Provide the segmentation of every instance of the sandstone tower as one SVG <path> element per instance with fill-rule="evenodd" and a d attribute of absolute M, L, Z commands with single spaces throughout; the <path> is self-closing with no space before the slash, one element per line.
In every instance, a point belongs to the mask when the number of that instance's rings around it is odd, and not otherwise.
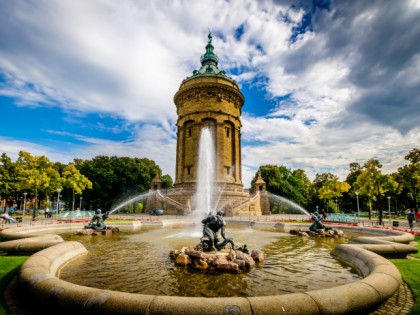
<path fill-rule="evenodd" d="M 198 152 L 200 135 L 202 128 L 211 128 L 216 154 L 215 181 L 216 191 L 219 201 L 219 207 L 223 209 L 227 215 L 255 215 L 268 212 L 261 209 L 259 197 L 250 198 L 249 193 L 244 190 L 242 180 L 241 157 L 241 117 L 242 109 L 245 99 L 236 82 L 223 71 L 218 68 L 218 58 L 214 51 L 211 32 L 209 33 L 205 53 L 201 57 L 201 69 L 193 71 L 192 76 L 186 78 L 181 84 L 174 97 L 178 117 L 177 128 L 176 173 L 174 188 L 165 195 L 159 192 L 155 193 L 155 197 L 148 202 L 156 207 L 160 204 L 162 208 L 166 209 L 168 214 L 186 214 L 194 210 L 194 196 L 197 188 L 198 174 Z M 258 190 L 257 195 L 261 196 L 266 192 Z"/>
<path fill-rule="evenodd" d="M 196 185 L 197 177 L 199 136 L 203 127 L 209 127 L 212 131 L 217 154 L 216 159 L 216 185 L 222 184 L 227 188 L 242 188 L 241 169 L 241 136 L 240 131 L 242 126 L 240 119 L 244 98 L 235 81 L 218 68 L 218 57 L 213 51 L 212 38 L 210 33 L 205 53 L 201 58 L 201 68 L 194 71 L 192 76 L 184 80 L 174 98 L 174 102 L 177 108 L 178 120 L 175 188 L 183 187 L 188 188 Z"/>

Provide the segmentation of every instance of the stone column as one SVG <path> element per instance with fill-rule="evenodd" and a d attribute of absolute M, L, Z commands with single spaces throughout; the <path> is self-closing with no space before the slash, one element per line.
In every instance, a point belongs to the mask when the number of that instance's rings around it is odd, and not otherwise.
<path fill-rule="evenodd" d="M 216 128 L 215 140 L 216 146 L 216 164 L 217 168 L 216 175 L 216 181 L 220 181 L 224 182 L 225 180 L 225 139 L 224 134 L 225 136 L 225 131 L 224 124 L 217 121 Z"/>

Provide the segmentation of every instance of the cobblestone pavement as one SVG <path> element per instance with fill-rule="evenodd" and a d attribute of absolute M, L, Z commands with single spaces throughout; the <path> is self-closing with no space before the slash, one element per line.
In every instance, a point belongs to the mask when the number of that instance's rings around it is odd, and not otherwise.
<path fill-rule="evenodd" d="M 373 312 L 368 315 L 407 315 L 410 311 L 413 306 L 414 300 L 411 290 L 405 282 L 403 282 L 398 291 L 378 308 Z M 4 297 L 7 305 L 10 311 L 10 315 L 37 315 L 25 309 L 19 304 L 17 296 L 18 296 L 17 287 L 17 278 L 15 277 L 10 283 L 6 289 L 4 293 Z"/>
<path fill-rule="evenodd" d="M 398 291 L 377 309 L 369 315 L 381 315 L 385 314 L 390 315 L 400 315 L 398 314 L 404 315 L 408 314 L 413 306 L 414 300 L 413 295 L 408 285 L 404 281 Z"/>

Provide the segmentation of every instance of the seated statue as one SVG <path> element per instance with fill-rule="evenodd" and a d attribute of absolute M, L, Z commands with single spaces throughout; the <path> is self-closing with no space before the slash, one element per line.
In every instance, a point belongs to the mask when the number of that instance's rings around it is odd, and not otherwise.
<path fill-rule="evenodd" d="M 325 227 L 322 222 L 322 215 L 320 214 L 318 209 L 315 209 L 317 210 L 313 213 L 311 215 L 312 220 L 314 221 L 312 225 L 310 226 L 309 230 L 315 232 L 320 231 L 324 231 L 329 230 L 332 228 Z"/>
<path fill-rule="evenodd" d="M 105 226 L 104 221 L 109 215 L 109 211 L 102 214 L 100 209 L 97 209 L 89 224 L 85 226 L 85 229 L 102 230 L 106 230 L 106 224 Z"/>
<path fill-rule="evenodd" d="M 236 248 L 234 244 L 233 239 L 225 237 L 225 228 L 226 224 L 224 218 L 223 219 L 224 213 L 223 211 L 219 211 L 214 215 L 210 213 L 206 218 L 202 220 L 203 228 L 203 236 L 200 240 L 202 241 L 196 246 L 201 248 L 205 251 L 215 251 L 223 249 L 229 242 L 232 246 L 232 248 Z M 219 241 L 219 229 L 223 240 L 224 241 Z"/>

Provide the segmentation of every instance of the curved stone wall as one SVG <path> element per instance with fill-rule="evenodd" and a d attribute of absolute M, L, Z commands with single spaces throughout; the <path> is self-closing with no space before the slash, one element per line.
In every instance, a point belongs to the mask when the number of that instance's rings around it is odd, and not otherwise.
<path fill-rule="evenodd" d="M 369 244 L 370 251 L 360 246 L 364 244 L 343 244 L 336 247 L 332 253 L 337 258 L 356 269 L 365 278 L 357 282 L 327 289 L 274 296 L 252 297 L 231 297 L 209 298 L 166 296 L 156 296 L 118 292 L 80 286 L 62 280 L 57 277 L 62 267 L 71 260 L 88 252 L 79 242 L 63 242 L 33 254 L 20 269 L 18 281 L 19 290 L 34 307 L 44 311 L 46 306 L 61 314 L 198 314 L 202 315 L 210 314 L 331 314 L 367 313 L 391 296 L 397 291 L 402 281 L 398 269 L 386 259 L 371 251 L 375 246 L 381 246 L 385 244 Z M 408 242 L 414 239 L 411 234 L 396 232 L 391 236 L 395 242 Z M 398 245 L 394 248 L 398 252 Z"/>

